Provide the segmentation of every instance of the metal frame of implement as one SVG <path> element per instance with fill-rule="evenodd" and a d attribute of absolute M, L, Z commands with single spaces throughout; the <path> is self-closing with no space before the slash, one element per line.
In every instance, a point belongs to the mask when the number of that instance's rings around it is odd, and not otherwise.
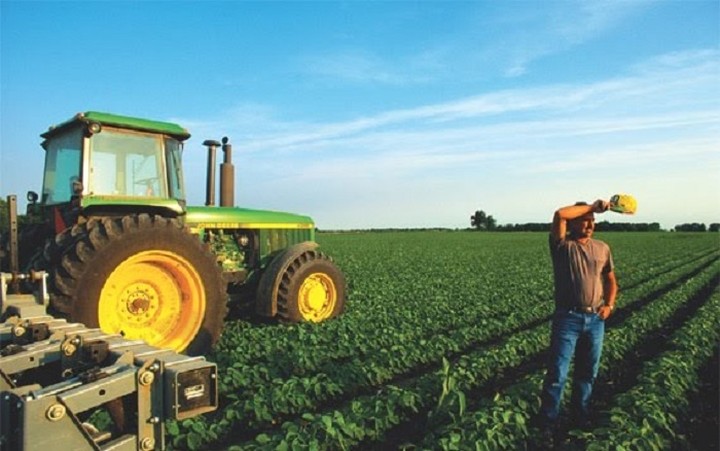
<path fill-rule="evenodd" d="M 0 273 L 0 325 L 0 448 L 10 450 L 46 450 L 56 445 L 75 450 L 151 450 L 164 449 L 164 420 L 170 419 L 180 420 L 215 410 L 218 404 L 217 366 L 201 357 L 190 357 L 151 346 L 140 340 L 127 340 L 119 335 L 107 335 L 99 329 L 90 329 L 81 324 L 68 322 L 45 314 L 47 299 L 44 272 L 23 276 Z M 7 295 L 7 288 L 19 278 L 34 280 L 40 287 L 34 295 Z M 89 414 L 101 408 L 106 409 L 113 423 L 112 431 L 101 431 L 86 421 Z"/>

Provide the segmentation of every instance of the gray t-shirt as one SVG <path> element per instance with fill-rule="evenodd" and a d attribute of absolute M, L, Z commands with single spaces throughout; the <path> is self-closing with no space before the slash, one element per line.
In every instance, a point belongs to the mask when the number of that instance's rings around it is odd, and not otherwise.
<path fill-rule="evenodd" d="M 602 241 L 590 239 L 584 244 L 572 239 L 555 240 L 550 234 L 549 242 L 554 271 L 555 293 L 556 308 L 590 307 L 599 308 L 604 304 L 603 295 L 603 275 L 613 271 L 614 267 L 613 261 L 609 246 Z"/>

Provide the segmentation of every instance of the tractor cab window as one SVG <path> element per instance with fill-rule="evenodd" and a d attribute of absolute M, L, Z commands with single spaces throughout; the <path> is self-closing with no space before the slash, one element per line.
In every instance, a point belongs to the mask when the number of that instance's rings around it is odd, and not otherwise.
<path fill-rule="evenodd" d="M 182 143 L 172 138 L 165 138 L 165 146 L 168 171 L 168 179 L 170 191 L 170 197 L 181 200 L 185 199 L 183 189 L 182 191 L 183 184 L 181 158 Z"/>
<path fill-rule="evenodd" d="M 91 139 L 89 164 L 90 172 L 88 188 L 90 192 L 96 195 L 167 197 L 167 186 L 165 176 L 165 161 L 163 157 L 163 148 L 164 140 L 162 136 L 158 135 L 122 130 L 116 130 L 109 127 L 104 127 L 101 132 L 93 135 Z"/>
<path fill-rule="evenodd" d="M 69 202 L 73 194 L 73 183 L 80 181 L 81 155 L 83 137 L 82 130 L 78 128 L 61 135 L 57 135 L 47 140 L 43 145 L 46 151 L 42 196 L 42 204 L 56 204 Z"/>

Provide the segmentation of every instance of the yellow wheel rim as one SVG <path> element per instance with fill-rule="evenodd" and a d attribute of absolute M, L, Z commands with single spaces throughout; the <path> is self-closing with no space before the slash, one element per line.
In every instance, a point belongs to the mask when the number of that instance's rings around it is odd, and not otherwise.
<path fill-rule="evenodd" d="M 331 277 L 324 273 L 313 273 L 303 280 L 298 292 L 298 302 L 300 312 L 304 320 L 315 322 L 319 322 L 329 318 L 332 314 L 336 306 L 338 297 L 336 287 Z"/>
<path fill-rule="evenodd" d="M 122 262 L 110 275 L 106 281 L 101 292 L 98 311 L 100 328 L 107 333 L 120 333 L 131 339 L 141 339 L 152 345 L 179 351 L 186 349 L 198 332 L 205 316 L 206 300 L 203 282 L 195 269 L 187 260 L 175 253 L 166 251 L 152 250 L 136 254 Z"/>

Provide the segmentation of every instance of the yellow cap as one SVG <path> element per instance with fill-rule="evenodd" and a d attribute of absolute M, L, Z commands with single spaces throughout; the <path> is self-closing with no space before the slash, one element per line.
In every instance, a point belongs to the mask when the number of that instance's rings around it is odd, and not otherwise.
<path fill-rule="evenodd" d="M 609 202 L 610 204 L 610 210 L 620 213 L 625 214 L 634 214 L 637 209 L 637 202 L 635 198 L 631 195 L 625 194 L 616 194 L 611 197 Z"/>

